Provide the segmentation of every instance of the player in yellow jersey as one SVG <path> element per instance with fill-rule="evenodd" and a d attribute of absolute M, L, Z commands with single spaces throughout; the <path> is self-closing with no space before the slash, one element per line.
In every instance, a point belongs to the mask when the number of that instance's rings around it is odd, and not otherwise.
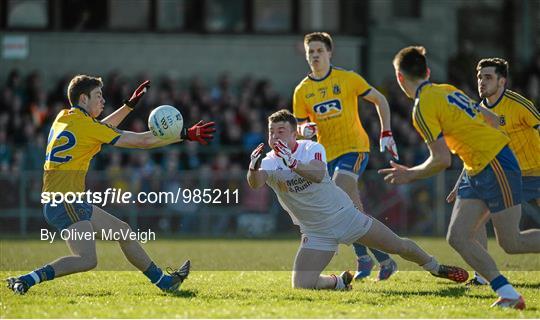
<path fill-rule="evenodd" d="M 101 121 L 95 120 L 103 112 L 105 100 L 102 95 L 102 79 L 79 74 L 71 80 L 68 89 L 68 97 L 72 108 L 61 110 L 53 122 L 49 136 L 44 167 L 44 192 L 58 192 L 65 195 L 85 191 L 85 178 L 91 159 L 100 151 L 102 144 L 110 144 L 117 147 L 132 148 L 154 148 L 185 140 L 195 140 L 203 144 L 212 139 L 212 135 L 214 123 L 198 124 L 188 129 L 184 129 L 180 137 L 169 140 L 163 140 L 153 135 L 150 131 L 139 133 L 117 130 L 116 126 L 133 110 L 150 85 L 147 80 L 137 88 L 129 100 L 125 101 L 123 106 Z M 80 235 L 69 237 L 66 241 L 73 255 L 62 257 L 28 274 L 7 279 L 8 287 L 16 293 L 23 294 L 32 286 L 44 281 L 75 273 L 87 271 L 95 267 L 97 262 L 95 238 L 101 238 L 102 231 L 123 234 L 131 232 L 130 226 L 97 206 L 84 202 L 64 202 L 57 204 L 50 202 L 44 204 L 44 215 L 48 224 L 64 234 Z M 122 237 L 118 242 L 124 254 L 131 264 L 144 273 L 156 286 L 165 291 L 175 291 L 189 274 L 190 264 L 188 259 L 181 267 L 166 274 L 151 260 L 138 241 Z M 80 238 L 94 234 L 88 238 Z"/>
<path fill-rule="evenodd" d="M 306 59 L 310 67 L 310 74 L 302 80 L 295 89 L 293 99 L 293 112 L 299 123 L 299 134 L 308 139 L 314 136 L 317 131 L 317 140 L 326 148 L 328 160 L 327 169 L 334 182 L 345 191 L 359 209 L 363 210 L 358 188 L 358 180 L 366 168 L 368 160 L 370 145 L 368 136 L 361 123 L 358 112 L 358 96 L 374 104 L 379 115 L 381 127 L 380 151 L 388 150 L 394 158 L 398 158 L 396 145 L 393 138 L 390 123 L 390 111 L 386 98 L 356 73 L 332 66 L 330 62 L 332 55 L 333 42 L 329 34 L 322 32 L 308 33 L 304 38 L 304 43 L 306 54 Z M 354 248 L 357 258 L 357 271 L 354 279 L 362 279 L 370 275 L 373 266 L 373 262 L 364 245 L 354 243 Z M 397 271 L 397 264 L 385 253 L 371 248 L 371 250 L 381 266 L 378 276 L 378 280 L 386 280 Z"/>
<path fill-rule="evenodd" d="M 538 129 L 540 125 L 540 114 L 532 102 L 517 93 L 507 89 L 508 63 L 502 58 L 487 58 L 479 61 L 477 65 L 477 80 L 479 96 L 482 100 L 480 106 L 492 111 L 497 114 L 496 123 L 510 138 L 509 146 L 517 157 L 522 173 L 522 203 L 524 212 L 526 207 L 531 208 L 531 214 L 540 216 L 540 135 Z M 479 228 L 477 239 L 487 249 L 487 236 L 485 228 Z M 469 285 L 480 285 L 488 283 L 477 273 L 474 278 L 470 280 Z M 453 201 L 457 192 L 457 185 L 448 197 L 449 202 Z"/>
<path fill-rule="evenodd" d="M 429 72 L 424 47 L 407 47 L 398 52 L 393 61 L 398 83 L 408 97 L 415 100 L 413 112 L 413 124 L 428 146 L 431 155 L 424 163 L 411 168 L 391 162 L 392 168 L 378 170 L 387 182 L 395 184 L 402 184 L 432 176 L 450 166 L 451 160 L 450 152 L 459 156 L 464 163 L 465 173 L 460 182 L 457 199 L 453 210 L 447 237 L 450 244 L 472 268 L 489 281 L 492 288 L 500 298 L 492 306 L 507 307 L 521 309 L 525 308 L 524 299 L 498 270 L 495 263 L 489 254 L 476 239 L 477 228 L 483 225 L 488 209 L 496 231 L 499 244 L 508 252 L 535 253 L 540 252 L 540 230 L 528 230 L 520 233 L 519 224 L 521 213 L 521 172 L 516 158 L 508 146 L 509 138 L 502 132 L 494 128 L 487 123 L 480 108 L 460 90 L 448 84 L 436 84 L 429 82 Z"/>

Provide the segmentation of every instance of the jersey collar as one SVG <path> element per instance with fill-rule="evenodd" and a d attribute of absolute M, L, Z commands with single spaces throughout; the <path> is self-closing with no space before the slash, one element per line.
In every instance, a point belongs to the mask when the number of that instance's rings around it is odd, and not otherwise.
<path fill-rule="evenodd" d="M 415 99 L 418 99 L 420 92 L 424 86 L 431 83 L 429 80 L 424 80 L 426 81 L 422 82 L 416 90 L 415 95 Z"/>
<path fill-rule="evenodd" d="M 506 89 L 504 89 L 500 96 L 493 105 L 489 105 L 487 98 L 484 98 L 482 101 L 482 102 L 487 108 L 491 109 L 497 106 L 504 96 L 506 91 Z"/>
<path fill-rule="evenodd" d="M 299 146 L 299 143 L 297 142 L 295 142 L 295 144 L 291 150 L 291 153 L 294 154 L 297 150 Z"/>
<path fill-rule="evenodd" d="M 325 76 L 319 79 L 317 79 L 313 78 L 310 74 L 308 74 L 308 78 L 312 80 L 313 81 L 319 82 L 324 80 L 329 77 L 332 71 L 333 67 L 331 64 L 329 70 Z"/>
<path fill-rule="evenodd" d="M 90 114 L 83 108 L 77 105 L 74 105 L 72 108 L 80 110 L 84 114 L 88 116 L 90 116 Z"/>

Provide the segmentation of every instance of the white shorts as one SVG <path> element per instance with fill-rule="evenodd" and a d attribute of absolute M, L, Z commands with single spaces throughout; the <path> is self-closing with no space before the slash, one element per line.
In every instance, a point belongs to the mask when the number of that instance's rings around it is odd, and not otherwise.
<path fill-rule="evenodd" d="M 341 221 L 334 226 L 329 232 L 323 233 L 319 232 L 315 233 L 311 233 L 308 231 L 302 234 L 301 243 L 301 248 L 312 249 L 326 251 L 337 251 L 339 244 L 343 244 L 350 245 L 367 233 L 371 227 L 373 220 L 371 217 L 361 212 L 353 206 L 352 208 L 343 212 L 344 217 L 340 215 Z"/>

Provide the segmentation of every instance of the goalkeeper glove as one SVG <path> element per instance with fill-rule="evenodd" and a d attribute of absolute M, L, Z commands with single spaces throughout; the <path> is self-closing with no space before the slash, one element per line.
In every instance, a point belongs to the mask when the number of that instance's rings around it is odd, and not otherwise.
<path fill-rule="evenodd" d="M 150 86 L 150 82 L 151 81 L 147 80 L 140 84 L 139 86 L 133 93 L 130 99 L 126 99 L 123 101 L 124 105 L 128 106 L 129 108 L 134 109 L 139 101 L 146 92 L 147 90 Z"/>
<path fill-rule="evenodd" d="M 397 151 L 397 147 L 395 142 L 393 138 L 393 135 L 391 130 L 385 130 L 387 131 L 382 131 L 380 137 L 380 152 L 384 152 L 386 149 L 391 154 L 394 159 L 399 160 L 399 156 Z"/>
<path fill-rule="evenodd" d="M 207 145 L 209 141 L 213 140 L 213 135 L 212 133 L 216 131 L 214 122 L 210 122 L 206 123 L 202 120 L 190 128 L 183 128 L 181 132 L 181 139 L 183 140 L 196 141 L 203 145 Z"/>
<path fill-rule="evenodd" d="M 310 139 L 317 134 L 317 124 L 313 122 L 308 122 L 298 126 L 298 134 L 307 139 Z"/>
<path fill-rule="evenodd" d="M 298 163 L 297 159 L 295 159 L 290 148 L 281 140 L 278 140 L 278 141 L 274 143 L 273 148 L 275 152 L 276 156 L 277 156 L 282 159 L 285 165 L 291 169 L 295 169 L 297 167 Z"/>
<path fill-rule="evenodd" d="M 264 143 L 260 143 L 257 147 L 251 154 L 251 158 L 249 166 L 249 170 L 251 171 L 255 171 L 259 169 L 262 161 L 261 157 L 264 150 Z"/>

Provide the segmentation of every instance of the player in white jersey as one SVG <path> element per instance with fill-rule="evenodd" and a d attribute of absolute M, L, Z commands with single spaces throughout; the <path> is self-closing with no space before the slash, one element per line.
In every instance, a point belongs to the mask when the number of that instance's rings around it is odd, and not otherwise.
<path fill-rule="evenodd" d="M 468 272 L 458 267 L 439 265 L 435 258 L 429 255 L 411 240 L 399 237 L 383 224 L 358 210 L 345 192 L 335 184 L 327 172 L 325 149 L 320 143 L 305 140 L 297 141 L 297 120 L 288 110 L 280 110 L 269 117 L 269 136 L 268 143 L 273 149 L 262 158 L 264 144 L 260 144 L 252 153 L 247 179 L 251 188 L 258 188 L 266 184 L 274 190 L 281 205 L 290 215 L 294 224 L 298 225 L 302 234 L 302 240 L 293 267 L 292 282 L 293 288 L 327 289 L 345 289 L 350 287 L 353 276 L 349 271 L 343 272 L 340 277 L 320 275 L 331 260 L 340 243 L 347 244 L 357 243 L 385 251 L 391 254 L 397 254 L 405 259 L 416 263 L 435 276 L 449 279 L 459 283 L 468 279 Z"/>

